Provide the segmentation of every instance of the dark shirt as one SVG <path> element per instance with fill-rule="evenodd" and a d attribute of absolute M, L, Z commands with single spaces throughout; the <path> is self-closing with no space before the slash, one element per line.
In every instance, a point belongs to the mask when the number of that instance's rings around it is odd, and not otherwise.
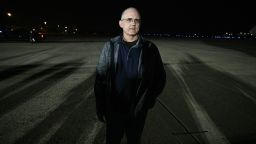
<path fill-rule="evenodd" d="M 123 41 L 123 42 L 129 49 L 133 46 L 136 45 L 136 44 L 138 40 L 137 40 L 133 42 L 129 42 Z"/>
<path fill-rule="evenodd" d="M 141 50 L 142 49 L 135 46 L 137 42 L 138 41 L 132 42 L 125 42 L 123 41 L 120 46 L 119 49 L 118 59 L 116 75 L 116 99 L 117 105 L 116 109 L 120 112 L 121 112 L 125 114 L 130 111 L 129 110 L 133 100 L 136 95 L 138 84 L 138 66 Z"/>

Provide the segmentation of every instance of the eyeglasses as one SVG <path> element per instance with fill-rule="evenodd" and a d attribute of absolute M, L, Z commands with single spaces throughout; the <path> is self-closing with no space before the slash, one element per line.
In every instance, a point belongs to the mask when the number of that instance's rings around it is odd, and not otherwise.
<path fill-rule="evenodd" d="M 123 21 L 124 20 L 129 23 L 132 23 L 133 22 L 137 24 L 141 23 L 141 20 L 139 19 L 127 18 L 125 19 L 120 19 Z"/>

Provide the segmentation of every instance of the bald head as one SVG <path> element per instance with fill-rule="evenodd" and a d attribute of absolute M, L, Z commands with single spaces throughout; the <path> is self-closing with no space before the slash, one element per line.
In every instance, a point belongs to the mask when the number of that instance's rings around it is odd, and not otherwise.
<path fill-rule="evenodd" d="M 130 7 L 126 9 L 122 12 L 121 19 L 124 19 L 128 17 L 126 16 L 132 15 L 136 15 L 140 20 L 140 15 L 137 9 L 133 7 Z"/>
<path fill-rule="evenodd" d="M 132 7 L 126 9 L 122 12 L 121 19 L 119 21 L 119 25 L 123 30 L 123 37 L 125 40 L 125 41 L 129 42 L 136 41 L 134 40 L 138 39 L 138 35 L 140 27 L 140 15 L 137 9 Z"/>

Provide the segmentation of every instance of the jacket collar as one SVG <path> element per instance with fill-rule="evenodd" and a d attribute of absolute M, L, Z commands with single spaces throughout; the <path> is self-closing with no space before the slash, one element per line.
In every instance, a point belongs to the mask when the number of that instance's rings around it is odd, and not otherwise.
<path fill-rule="evenodd" d="M 140 34 L 138 37 L 138 40 L 135 46 L 137 48 L 141 47 L 144 41 L 145 41 L 144 36 L 143 38 Z M 123 34 L 120 34 L 117 40 L 118 44 L 123 44 Z"/>

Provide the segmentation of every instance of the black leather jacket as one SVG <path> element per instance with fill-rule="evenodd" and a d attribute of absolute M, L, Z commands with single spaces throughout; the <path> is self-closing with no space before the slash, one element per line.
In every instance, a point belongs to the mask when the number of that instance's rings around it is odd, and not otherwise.
<path fill-rule="evenodd" d="M 146 111 L 154 106 L 157 97 L 162 91 L 165 85 L 166 78 L 166 74 L 164 68 L 160 54 L 156 45 L 149 41 L 144 39 L 143 37 L 140 37 L 137 45 L 142 48 L 141 54 L 138 67 L 139 75 L 141 79 L 134 102 L 133 102 L 131 110 L 131 116 L 137 116 L 141 112 Z M 121 36 L 116 36 L 118 37 L 113 38 L 109 41 L 105 43 L 100 56 L 99 62 L 96 69 L 96 77 L 94 89 L 95 94 L 96 98 L 96 107 L 98 116 L 101 115 L 108 116 L 112 114 L 113 110 L 113 102 L 114 100 L 112 96 L 113 95 L 114 75 L 116 65 L 117 61 L 119 47 L 119 43 L 122 39 Z M 112 54 L 111 53 L 111 48 L 113 48 Z M 111 55 L 115 56 L 111 58 Z M 112 59 L 112 64 L 110 63 Z"/>

